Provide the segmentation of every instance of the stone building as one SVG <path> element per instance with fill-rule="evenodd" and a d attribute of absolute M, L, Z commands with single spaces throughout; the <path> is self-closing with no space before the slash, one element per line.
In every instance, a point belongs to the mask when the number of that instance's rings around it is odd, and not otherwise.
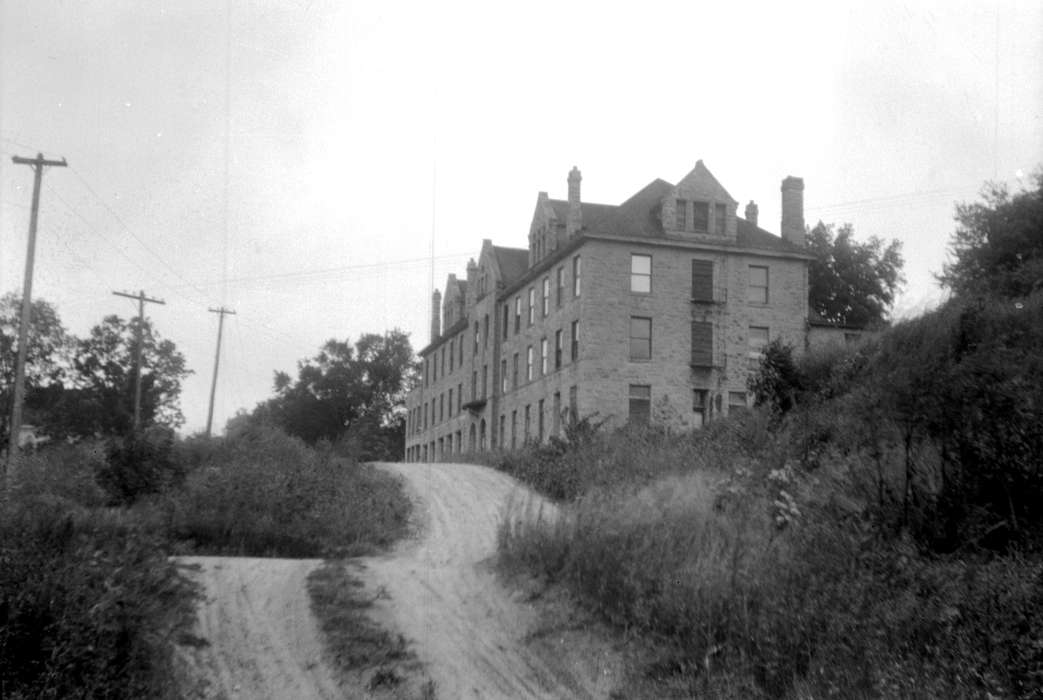
<path fill-rule="evenodd" d="M 701 162 L 675 185 L 657 178 L 618 206 L 582 202 L 580 170 L 568 173 L 568 199 L 558 200 L 539 192 L 525 249 L 499 247 L 485 239 L 477 262 L 469 261 L 464 280 L 450 274 L 444 294 L 433 292 L 430 343 L 421 350 L 422 378 L 407 400 L 406 458 L 410 461 L 439 460 L 474 449 L 512 448 L 560 434 L 567 419 L 595 414 L 610 425 L 651 421 L 693 427 L 748 406 L 747 377 L 765 344 L 776 337 L 801 348 L 809 341 L 807 254 L 804 250 L 803 180 L 790 176 L 782 181 L 781 237 L 759 228 L 757 206 L 751 200 L 739 217 L 738 203 Z"/>

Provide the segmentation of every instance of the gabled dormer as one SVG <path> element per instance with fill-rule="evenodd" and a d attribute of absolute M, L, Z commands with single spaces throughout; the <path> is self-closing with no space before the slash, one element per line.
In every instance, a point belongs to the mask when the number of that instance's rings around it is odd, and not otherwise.
<path fill-rule="evenodd" d="M 738 204 L 705 166 L 700 159 L 694 167 L 661 201 L 660 213 L 662 226 L 668 236 L 693 239 L 714 240 L 726 239 L 734 241 L 736 237 L 736 213 Z"/>

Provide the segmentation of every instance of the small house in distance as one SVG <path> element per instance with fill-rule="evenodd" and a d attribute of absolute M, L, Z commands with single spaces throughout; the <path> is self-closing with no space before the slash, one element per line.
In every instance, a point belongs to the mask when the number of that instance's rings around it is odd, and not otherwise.
<path fill-rule="evenodd" d="M 700 160 L 676 185 L 656 178 L 619 205 L 582 202 L 580 170 L 573 168 L 567 177 L 567 199 L 551 199 L 545 191 L 537 195 L 526 248 L 506 248 L 484 240 L 477 262 L 469 261 L 464 279 L 449 275 L 444 294 L 436 290 L 432 298 L 430 343 L 420 351 L 423 377 L 407 400 L 406 460 L 415 462 L 448 459 L 461 452 L 495 448 L 512 449 L 560 434 L 568 418 L 596 414 L 610 425 L 667 421 L 692 428 L 749 405 L 747 377 L 756 366 L 763 347 L 775 337 L 800 348 L 808 343 L 808 255 L 804 248 L 803 181 L 793 176 L 783 179 L 780 236 L 759 228 L 757 204 L 750 201 L 739 216 L 739 204 Z"/>

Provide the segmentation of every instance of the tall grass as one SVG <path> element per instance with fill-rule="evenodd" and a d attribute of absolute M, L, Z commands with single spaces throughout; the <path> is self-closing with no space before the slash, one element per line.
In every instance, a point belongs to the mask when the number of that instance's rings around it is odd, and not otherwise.
<path fill-rule="evenodd" d="M 351 556 L 369 553 L 389 545 L 405 532 L 410 507 L 396 480 L 370 466 L 339 458 L 327 447 L 312 448 L 278 430 L 254 430 L 221 446 L 213 455 L 200 459 L 201 466 L 188 476 L 183 486 L 164 495 L 160 505 L 170 536 L 202 553 L 266 556 Z"/>

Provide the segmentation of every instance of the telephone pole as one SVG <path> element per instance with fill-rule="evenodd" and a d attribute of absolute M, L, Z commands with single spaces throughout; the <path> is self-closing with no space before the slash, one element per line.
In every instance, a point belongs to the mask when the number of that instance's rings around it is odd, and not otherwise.
<path fill-rule="evenodd" d="M 34 180 L 22 301 L 22 311 L 20 319 L 18 349 L 16 363 L 13 401 L 10 426 L 7 473 L 7 484 L 10 488 L 13 479 L 19 444 L 24 396 L 24 379 L 31 311 L 31 297 L 40 193 L 44 166 L 61 167 L 68 167 L 65 158 L 59 161 L 44 159 L 41 152 L 34 158 L 13 156 L 12 161 L 16 164 L 30 165 L 34 170 Z"/>
<path fill-rule="evenodd" d="M 125 292 L 113 292 L 114 295 L 135 299 L 139 302 L 138 322 L 136 330 L 134 406 L 134 420 L 133 425 L 135 433 L 140 427 L 141 381 L 143 353 L 144 304 L 147 302 L 165 305 L 165 301 L 147 297 L 142 289 L 138 294 L 132 294 Z"/>
<path fill-rule="evenodd" d="M 236 311 L 227 309 L 226 310 L 223 306 L 217 309 L 209 308 L 208 311 L 219 315 L 219 323 L 213 375 L 209 403 L 208 414 L 205 434 L 208 439 L 211 433 L 216 388 L 220 356 L 220 352 L 223 328 L 223 319 L 226 314 L 236 315 Z"/>

